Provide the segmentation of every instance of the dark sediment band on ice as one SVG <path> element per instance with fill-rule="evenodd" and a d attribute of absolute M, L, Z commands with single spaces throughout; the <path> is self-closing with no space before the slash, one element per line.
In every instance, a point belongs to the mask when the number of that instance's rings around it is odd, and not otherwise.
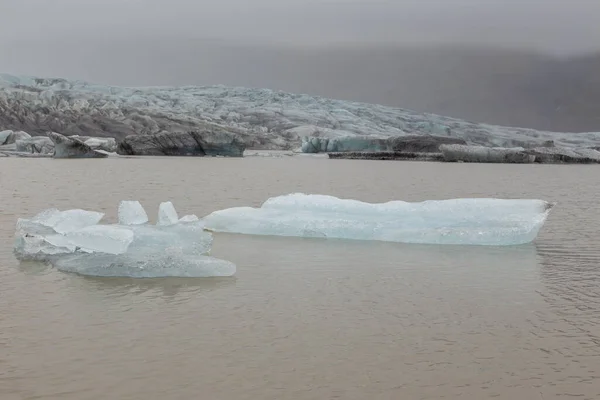
<path fill-rule="evenodd" d="M 382 152 L 364 152 L 336 152 L 328 153 L 328 157 L 331 159 L 340 159 L 363 160 L 402 160 L 425 161 L 444 161 L 442 153 L 428 153 L 406 152 L 380 151 Z"/>

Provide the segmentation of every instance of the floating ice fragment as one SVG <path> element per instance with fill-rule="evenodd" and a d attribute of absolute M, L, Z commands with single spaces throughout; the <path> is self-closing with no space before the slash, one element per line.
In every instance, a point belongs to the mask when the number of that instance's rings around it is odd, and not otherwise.
<path fill-rule="evenodd" d="M 15 240 L 14 252 L 17 257 L 22 260 L 38 260 L 42 261 L 46 260 L 50 257 L 56 255 L 74 253 L 76 247 L 67 243 L 53 244 L 52 242 L 58 243 L 58 240 L 54 241 L 54 236 L 61 236 L 59 235 L 39 236 L 27 234 L 23 235 L 18 235 Z"/>
<path fill-rule="evenodd" d="M 411 243 L 485 245 L 516 245 L 533 241 L 546 220 L 553 205 L 545 201 L 522 199 L 513 200 L 497 199 L 456 199 L 415 203 L 396 201 L 374 204 L 322 195 L 291 194 L 268 199 L 260 208 L 240 207 L 217 211 L 204 218 L 206 229 L 213 231 L 260 235 L 339 238 L 344 239 L 369 240 Z"/>
<path fill-rule="evenodd" d="M 225 277 L 234 275 L 237 267 L 231 262 L 203 255 L 197 256 L 174 255 L 165 253 L 161 254 L 152 253 L 148 254 L 142 253 L 128 253 L 119 256 L 104 254 L 77 254 L 59 258 L 52 264 L 59 270 L 83 275 L 109 277 L 124 276 L 135 278 L 180 277 Z"/>
<path fill-rule="evenodd" d="M 14 252 L 18 259 L 47 261 L 60 270 L 88 275 L 103 276 L 124 276 L 138 278 L 147 278 L 169 276 L 196 277 L 221 276 L 231 276 L 237 271 L 235 265 L 227 261 L 207 256 L 212 244 L 212 235 L 204 230 L 204 224 L 195 216 L 186 216 L 179 220 L 171 202 L 161 203 L 159 218 L 163 225 L 155 226 L 146 224 L 147 216 L 140 203 L 136 201 L 126 201 L 119 204 L 119 218 L 121 225 L 86 225 L 92 222 L 96 223 L 103 216 L 81 210 L 60 211 L 55 209 L 47 210 L 30 219 L 18 219 Z M 66 226 L 59 227 L 60 234 L 54 228 L 67 222 Z M 77 224 L 86 226 L 74 230 Z"/>
<path fill-rule="evenodd" d="M 137 226 L 133 228 L 134 236 L 134 240 L 129 248 L 129 252 L 147 252 L 159 250 L 161 251 L 167 248 L 180 248 L 181 253 L 190 255 L 207 253 L 211 248 L 213 237 L 209 232 L 205 232 L 201 223 L 194 223 L 190 224 L 179 224 L 161 227 L 149 225 L 141 226 Z"/>
<path fill-rule="evenodd" d="M 159 207 L 157 225 L 161 226 L 177 224 L 179 220 L 177 213 L 174 206 L 173 206 L 172 202 L 168 201 L 166 202 L 162 202 Z"/>
<path fill-rule="evenodd" d="M 118 214 L 119 224 L 124 225 L 139 225 L 147 223 L 149 220 L 146 212 L 143 207 L 139 201 L 120 201 L 118 209 Z"/>
<path fill-rule="evenodd" d="M 57 233 L 52 228 L 33 221 L 31 219 L 27 219 L 19 218 L 17 221 L 16 229 L 18 233 L 24 233 L 44 235 Z"/>
<path fill-rule="evenodd" d="M 179 222 L 186 223 L 199 221 L 199 218 L 195 215 L 187 215 L 179 219 Z"/>
<path fill-rule="evenodd" d="M 55 232 L 63 234 L 77 230 L 89 226 L 95 225 L 103 218 L 104 214 L 99 212 L 88 211 L 77 209 L 62 211 L 55 209 L 47 209 L 33 217 L 30 221 L 42 225 L 52 228 Z"/>
<path fill-rule="evenodd" d="M 133 231 L 125 227 L 105 225 L 94 225 L 66 234 L 66 238 L 69 242 L 85 251 L 92 252 L 100 252 L 110 254 L 122 254 L 126 252 L 134 237 Z"/>

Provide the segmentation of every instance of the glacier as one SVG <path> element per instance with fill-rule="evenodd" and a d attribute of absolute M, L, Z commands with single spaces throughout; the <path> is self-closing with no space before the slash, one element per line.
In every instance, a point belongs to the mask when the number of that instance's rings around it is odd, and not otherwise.
<path fill-rule="evenodd" d="M 524 244 L 534 241 L 547 218 L 554 204 L 542 200 L 530 199 L 493 199 L 485 198 L 433 200 L 416 203 L 397 201 L 375 204 L 325 195 L 296 193 L 267 199 L 260 208 L 238 207 L 213 212 L 204 218 L 205 227 L 208 231 L 258 235 L 308 237 L 382 241 L 421 244 L 470 245 L 491 245 L 500 246 Z"/>
<path fill-rule="evenodd" d="M 205 132 L 230 131 L 243 140 L 246 149 L 291 150 L 301 148 L 303 137 L 338 139 L 331 142 L 337 146 L 344 145 L 342 138 L 356 136 L 379 138 L 414 135 L 430 135 L 464 140 L 466 144 L 491 147 L 530 147 L 543 146 L 546 141 L 554 141 L 557 147 L 595 147 L 600 141 L 600 132 L 574 133 L 550 132 L 469 122 L 464 120 L 380 105 L 330 99 L 314 96 L 261 89 L 219 86 L 152 87 L 126 87 L 108 86 L 73 80 L 0 74 L 0 128 L 22 130 L 38 136 L 52 130 L 67 135 L 90 135 L 96 137 L 114 137 L 122 141 L 128 136 L 170 134 L 184 132 Z M 131 141 L 131 151 L 136 152 L 134 148 L 147 145 Z M 316 140 L 319 149 L 328 148 L 330 144 Z M 356 146 L 352 140 L 344 142 Z"/>
<path fill-rule="evenodd" d="M 119 224 L 98 224 L 105 214 L 80 209 L 61 211 L 54 209 L 45 210 L 29 219 L 19 218 L 15 234 L 14 253 L 17 259 L 48 262 L 59 270 L 83 275 L 140 278 L 233 276 L 237 270 L 234 263 L 208 256 L 212 245 L 212 234 L 204 230 L 204 223 L 193 214 L 177 220 L 177 214 L 172 202 L 162 203 L 158 216 L 167 215 L 168 225 L 152 225 L 148 223 L 147 214 L 139 202 L 127 200 L 120 203 L 118 208 Z"/>
<path fill-rule="evenodd" d="M 450 162 L 503 163 L 600 163 L 600 151 L 593 148 L 558 148 L 550 146 L 549 147 L 521 148 L 509 148 L 474 146 L 455 144 L 441 144 L 439 148 L 443 160 Z"/>

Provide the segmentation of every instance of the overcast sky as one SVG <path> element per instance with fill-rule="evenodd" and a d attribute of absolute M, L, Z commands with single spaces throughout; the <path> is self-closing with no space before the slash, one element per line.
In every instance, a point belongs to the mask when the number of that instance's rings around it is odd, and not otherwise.
<path fill-rule="evenodd" d="M 105 48 L 102 58 L 112 57 L 105 51 L 110 44 L 137 43 L 142 48 L 159 53 L 179 40 L 216 39 L 238 44 L 282 44 L 289 47 L 341 44 L 425 44 L 454 43 L 527 48 L 561 55 L 600 50 L 600 0 L 0 0 L 0 70 L 14 73 L 61 74 L 60 62 L 64 63 L 64 73 L 74 73 L 68 66 L 82 50 L 91 63 L 96 46 Z"/>
<path fill-rule="evenodd" d="M 138 36 L 166 34 L 177 36 L 265 42 L 269 41 L 299 44 L 325 44 L 329 42 L 354 42 L 358 41 L 411 43 L 456 41 L 531 47 L 556 52 L 586 51 L 600 48 L 600 0 L 594 0 L 0 0 L 0 42 L 4 45 L 18 42 L 22 39 L 34 39 L 39 42 L 57 45 L 53 41 L 66 35 L 88 39 L 103 36 L 108 30 L 118 34 Z"/>

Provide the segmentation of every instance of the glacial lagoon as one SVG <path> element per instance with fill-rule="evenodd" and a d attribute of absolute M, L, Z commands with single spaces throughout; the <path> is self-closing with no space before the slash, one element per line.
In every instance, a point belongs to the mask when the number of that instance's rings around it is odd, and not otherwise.
<path fill-rule="evenodd" d="M 47 399 L 126 398 L 130 399 L 195 398 L 200 395 L 217 399 L 399 399 L 563 398 L 567 395 L 589 400 L 600 397 L 600 277 L 598 240 L 600 179 L 594 165 L 489 165 L 331 160 L 317 157 L 175 158 L 110 158 L 99 160 L 66 160 L 3 158 L 0 163 L 0 291 L 4 306 L 0 312 L 3 372 L 0 376 L 0 397 L 7 400 L 40 397 Z M 19 262 L 12 253 L 16 219 L 31 216 L 47 208 L 92 210 L 105 214 L 106 223 L 117 224 L 119 200 L 140 200 L 155 224 L 160 203 L 171 200 L 181 215 L 208 215 L 215 211 L 238 207 L 260 207 L 267 198 L 295 192 L 322 194 L 374 203 L 400 200 L 412 202 L 461 198 L 541 199 L 555 204 L 534 243 L 512 246 L 432 245 L 299 237 L 276 237 L 214 232 L 210 257 L 230 261 L 238 267 L 234 277 L 141 279 L 80 276 L 35 262 Z"/>

